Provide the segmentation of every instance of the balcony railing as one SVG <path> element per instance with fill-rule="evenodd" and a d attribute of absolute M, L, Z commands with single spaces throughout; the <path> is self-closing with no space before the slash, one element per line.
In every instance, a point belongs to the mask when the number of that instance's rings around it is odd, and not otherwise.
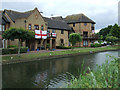
<path fill-rule="evenodd" d="M 56 38 L 56 33 L 47 33 L 47 37 L 50 38 Z"/>
<path fill-rule="evenodd" d="M 97 39 L 96 35 L 95 34 L 91 34 L 87 35 L 81 34 L 82 38 L 85 39 Z"/>

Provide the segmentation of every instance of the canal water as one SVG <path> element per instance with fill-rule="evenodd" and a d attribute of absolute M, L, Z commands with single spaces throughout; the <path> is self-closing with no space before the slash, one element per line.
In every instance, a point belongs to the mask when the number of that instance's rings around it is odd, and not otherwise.
<path fill-rule="evenodd" d="M 84 55 L 74 56 L 63 58 L 56 59 L 44 60 L 32 62 L 16 64 L 7 65 L 3 65 L 2 70 L 2 84 L 3 88 L 54 88 L 65 87 L 68 82 L 69 84 L 71 77 L 71 75 L 69 74 L 75 75 L 73 76 L 78 77 L 80 74 L 82 65 L 83 65 L 83 69 L 87 68 L 88 66 L 92 69 L 94 69 L 96 68 L 96 64 L 101 65 L 105 62 L 106 59 L 110 59 L 107 56 L 108 54 L 113 56 L 118 57 L 118 51 L 109 51 L 105 52 L 99 52 L 97 53 Z"/>

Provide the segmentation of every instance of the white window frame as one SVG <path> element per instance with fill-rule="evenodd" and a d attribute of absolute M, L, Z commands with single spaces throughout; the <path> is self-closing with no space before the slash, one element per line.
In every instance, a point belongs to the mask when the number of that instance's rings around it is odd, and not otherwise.
<path fill-rule="evenodd" d="M 0 31 L 2 31 L 2 25 L 0 25 Z"/>

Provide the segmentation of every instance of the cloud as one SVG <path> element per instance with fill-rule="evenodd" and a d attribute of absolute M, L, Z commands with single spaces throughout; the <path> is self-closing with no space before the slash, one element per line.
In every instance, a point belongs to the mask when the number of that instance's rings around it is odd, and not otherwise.
<path fill-rule="evenodd" d="M 97 23 L 96 25 L 96 29 L 99 29 L 104 27 L 110 24 L 114 24 L 117 23 L 118 19 L 118 6 L 117 8 L 118 4 L 118 0 L 68 0 L 70 1 L 66 0 L 48 0 L 50 1 L 46 0 L 22 0 L 17 2 L 16 0 L 11 0 L 11 3 L 10 0 L 3 0 L 4 3 L 1 5 L 3 5 L 3 9 L 5 8 L 17 10 L 22 11 L 31 10 L 29 9 L 34 9 L 36 7 L 41 11 L 42 11 L 44 16 L 50 17 L 52 13 L 55 16 L 62 16 L 64 17 L 68 15 L 74 14 L 83 13 L 93 20 Z M 21 6 L 22 4 L 22 8 Z"/>

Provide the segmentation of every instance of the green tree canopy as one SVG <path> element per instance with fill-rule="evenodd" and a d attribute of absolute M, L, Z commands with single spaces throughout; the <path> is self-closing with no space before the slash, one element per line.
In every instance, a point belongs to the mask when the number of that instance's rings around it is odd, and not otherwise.
<path fill-rule="evenodd" d="M 82 40 L 82 36 L 81 38 L 80 33 L 71 33 L 69 37 L 69 40 L 72 44 L 73 47 L 77 42 L 81 42 Z"/>
<path fill-rule="evenodd" d="M 115 37 L 120 38 L 120 28 L 116 23 L 111 29 L 110 34 Z"/>
<path fill-rule="evenodd" d="M 117 43 L 119 39 L 118 38 L 113 36 L 107 35 L 106 40 L 106 41 L 111 42 L 112 45 L 116 43 L 116 41 Z"/>
<path fill-rule="evenodd" d="M 4 32 L 2 36 L 4 39 L 9 40 L 15 41 L 13 40 L 18 39 L 18 56 L 20 53 L 20 41 L 31 40 L 29 39 L 34 39 L 35 33 L 32 31 L 25 30 L 22 28 L 10 28 Z"/>
<path fill-rule="evenodd" d="M 112 27 L 112 25 L 109 25 L 109 26 L 100 30 L 98 34 L 100 38 L 101 34 L 103 36 L 102 40 L 104 41 L 107 35 L 109 34 Z"/>

